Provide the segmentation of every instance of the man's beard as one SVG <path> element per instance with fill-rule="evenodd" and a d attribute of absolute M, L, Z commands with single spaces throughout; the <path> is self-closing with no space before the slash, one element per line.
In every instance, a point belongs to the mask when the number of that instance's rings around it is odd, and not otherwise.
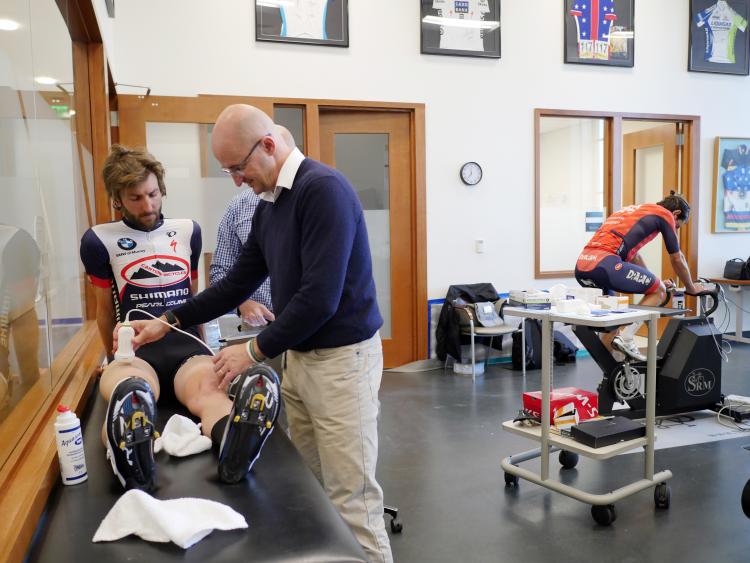
<path fill-rule="evenodd" d="M 141 215 L 137 216 L 128 212 L 126 208 L 123 205 L 120 210 L 124 219 L 133 224 L 145 230 L 151 230 L 157 222 L 161 214 L 162 208 L 161 206 L 155 214 Z"/>

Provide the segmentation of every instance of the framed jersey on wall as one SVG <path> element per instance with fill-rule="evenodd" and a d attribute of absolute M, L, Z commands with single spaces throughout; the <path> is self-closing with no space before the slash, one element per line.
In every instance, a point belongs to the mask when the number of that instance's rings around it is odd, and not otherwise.
<path fill-rule="evenodd" d="M 564 59 L 565 63 L 628 67 L 634 67 L 634 0 L 564 0 Z"/>
<path fill-rule="evenodd" d="M 716 137 L 715 141 L 714 154 L 714 170 L 712 204 L 712 233 L 750 233 L 750 139 L 744 138 Z"/>
<path fill-rule="evenodd" d="M 492 58 L 500 58 L 501 52 L 500 15 L 501 0 L 421 0 L 421 53 Z"/>
<path fill-rule="evenodd" d="M 690 7 L 689 57 L 688 71 L 743 75 L 749 75 L 749 66 L 750 34 L 748 28 L 749 6 L 750 0 L 691 0 Z"/>
<path fill-rule="evenodd" d="M 256 41 L 265 41 L 309 44 L 344 47 L 349 47 L 348 14 L 348 0 L 255 0 L 255 19 Z"/>

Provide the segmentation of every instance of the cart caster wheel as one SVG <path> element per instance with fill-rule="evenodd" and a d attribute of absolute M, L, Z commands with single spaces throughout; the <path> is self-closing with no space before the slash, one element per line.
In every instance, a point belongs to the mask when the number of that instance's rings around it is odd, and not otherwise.
<path fill-rule="evenodd" d="M 399 534 L 403 531 L 403 526 L 401 522 L 400 522 L 396 519 L 392 519 L 390 523 L 390 528 L 393 534 Z"/>
<path fill-rule="evenodd" d="M 741 503 L 742 509 L 745 515 L 750 519 L 750 481 L 749 479 L 743 490 L 741 498 Z"/>
<path fill-rule="evenodd" d="M 504 475 L 505 477 L 505 484 L 506 488 L 514 487 L 518 487 L 519 481 L 519 480 L 518 476 L 514 475 L 511 474 L 506 472 Z"/>
<path fill-rule="evenodd" d="M 654 497 L 655 505 L 657 509 L 668 509 L 670 505 L 671 495 L 671 491 L 669 486 L 665 483 L 661 483 L 655 487 L 654 492 Z"/>
<path fill-rule="evenodd" d="M 559 461 L 564 469 L 570 469 L 575 468 L 579 460 L 579 455 L 573 452 L 561 450 L 559 454 Z"/>
<path fill-rule="evenodd" d="M 597 523 L 602 526 L 610 526 L 617 518 L 614 504 L 608 505 L 592 505 L 591 512 L 592 516 Z"/>

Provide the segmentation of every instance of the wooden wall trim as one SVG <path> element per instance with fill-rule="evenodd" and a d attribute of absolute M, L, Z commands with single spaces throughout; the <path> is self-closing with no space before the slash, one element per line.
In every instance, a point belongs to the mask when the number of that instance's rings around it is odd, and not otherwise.
<path fill-rule="evenodd" d="M 29 426 L 27 431 L 0 473 L 0 511 L 6 524 L 0 528 L 0 561 L 21 561 L 27 551 L 50 492 L 57 483 L 59 472 L 54 433 L 52 429 L 58 404 L 70 405 L 80 416 L 92 389 L 104 351 L 95 321 L 88 321 L 53 362 L 52 370 L 62 374 L 58 384 L 49 395 L 42 408 Z"/>
<path fill-rule="evenodd" d="M 535 279 L 540 279 L 543 275 L 541 271 L 541 240 L 540 217 L 541 191 L 541 182 L 540 173 L 541 169 L 540 154 L 540 125 L 541 117 L 546 116 L 545 110 L 535 109 L 533 129 L 534 133 L 534 206 L 535 210 L 534 233 L 534 267 Z"/>
<path fill-rule="evenodd" d="M 90 103 L 91 123 L 92 154 L 94 178 L 94 187 L 96 214 L 96 224 L 113 220 L 113 212 L 104 184 L 103 178 L 100 172 L 108 155 L 111 142 L 110 137 L 110 120 L 109 101 L 105 81 L 108 77 L 108 72 L 104 48 L 101 43 L 88 43 L 88 54 L 89 96 Z"/>
<path fill-rule="evenodd" d="M 415 303 L 416 309 L 415 316 L 417 332 L 415 340 L 415 358 L 420 359 L 428 359 L 428 337 L 429 333 L 427 304 L 428 300 L 427 275 L 426 194 L 426 164 L 425 107 L 415 107 L 412 116 L 412 160 L 414 168 L 413 189 L 414 230 L 413 237 L 415 243 L 414 256 L 416 257 L 414 286 L 416 290 Z"/>
<path fill-rule="evenodd" d="M 57 4 L 70 33 L 71 38 L 75 41 L 101 43 L 102 39 L 95 13 L 92 0 L 56 0 Z"/>

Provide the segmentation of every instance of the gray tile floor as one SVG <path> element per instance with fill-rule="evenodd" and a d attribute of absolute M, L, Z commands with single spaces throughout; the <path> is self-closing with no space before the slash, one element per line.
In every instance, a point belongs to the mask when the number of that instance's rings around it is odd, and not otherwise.
<path fill-rule="evenodd" d="M 671 509 L 656 512 L 651 489 L 617 503 L 617 520 L 611 527 L 598 527 L 590 516 L 590 507 L 522 480 L 519 489 L 505 489 L 500 459 L 536 447 L 533 443 L 500 430 L 501 422 L 513 417 L 519 408 L 521 392 L 540 388 L 539 371 L 529 372 L 525 382 L 519 373 L 494 366 L 475 385 L 469 378 L 438 370 L 414 374 L 385 373 L 381 389 L 380 459 L 377 471 L 388 502 L 399 507 L 404 533 L 390 537 L 396 562 L 533 562 L 544 561 L 691 562 L 750 562 L 750 522 L 741 511 L 739 497 L 750 473 L 750 437 L 656 451 L 656 469 L 670 468 L 673 472 Z M 643 454 L 631 454 L 600 462 L 582 457 L 577 467 L 562 474 L 563 481 L 592 492 L 606 492 L 643 476 Z M 750 396 L 750 346 L 736 345 L 723 374 L 723 392 Z M 584 357 L 576 365 L 555 368 L 555 385 L 595 389 L 600 377 L 594 362 Z M 538 471 L 538 460 L 524 465 Z M 560 466 L 554 461 L 550 469 L 555 476 Z"/>

